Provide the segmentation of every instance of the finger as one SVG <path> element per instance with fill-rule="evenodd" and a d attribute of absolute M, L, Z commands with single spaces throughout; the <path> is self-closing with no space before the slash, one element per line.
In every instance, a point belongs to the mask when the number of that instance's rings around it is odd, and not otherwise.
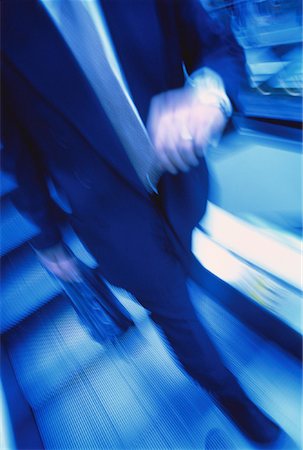
<path fill-rule="evenodd" d="M 220 136 L 218 124 L 212 124 L 212 120 L 208 119 L 203 121 L 200 125 L 196 125 L 195 137 L 196 149 L 196 155 L 199 157 L 203 156 L 210 145 L 213 145 L 218 142 Z"/>
<path fill-rule="evenodd" d="M 195 139 L 195 154 L 199 157 L 203 156 L 209 146 L 212 145 L 217 144 L 223 130 L 226 120 L 224 115 L 216 105 L 204 105 L 198 104 L 190 110 L 190 129 Z"/>
<path fill-rule="evenodd" d="M 81 281 L 82 278 L 80 272 L 79 268 L 78 268 L 75 260 L 73 259 L 61 259 L 59 263 L 59 267 L 61 271 L 61 272 L 66 279 L 70 281 Z"/>
<path fill-rule="evenodd" d="M 193 138 L 194 148 L 194 153 L 197 158 L 199 158 L 204 155 L 205 148 L 207 144 L 207 131 L 209 119 L 207 112 L 203 106 L 198 105 L 198 107 L 194 107 L 190 110 L 189 114 L 188 123 L 188 127 L 189 131 Z"/>
<path fill-rule="evenodd" d="M 67 281 L 68 281 L 68 277 L 65 272 L 61 269 L 58 263 L 52 262 L 42 262 L 45 268 L 52 274 L 62 280 Z"/>
<path fill-rule="evenodd" d="M 161 153 L 160 162 L 161 168 L 163 171 L 167 171 L 172 174 L 174 175 L 178 173 L 178 169 L 170 159 L 168 153 L 167 155 L 164 149 Z"/>
<path fill-rule="evenodd" d="M 172 114 L 163 114 L 159 119 L 158 124 L 158 128 L 155 135 L 155 151 L 163 170 L 166 170 L 173 174 L 177 174 L 178 168 L 175 163 L 174 159 L 171 158 L 171 152 L 174 152 L 176 147 L 176 133 L 173 125 L 173 121 Z"/>
<path fill-rule="evenodd" d="M 165 129 L 165 133 L 163 134 L 164 138 L 162 144 L 161 153 L 164 158 L 169 161 L 169 164 L 173 166 L 176 171 L 188 171 L 189 167 L 187 163 L 183 159 L 179 151 L 178 145 L 179 135 L 179 130 L 178 132 L 175 125 L 173 122 L 173 117 L 171 117 Z"/>
<path fill-rule="evenodd" d="M 193 166 L 197 165 L 199 162 L 194 153 L 193 139 L 188 129 L 188 119 L 189 115 L 187 109 L 183 108 L 178 108 L 170 118 L 171 120 L 170 127 L 165 129 L 170 131 L 167 137 L 165 148 L 165 152 L 172 163 L 177 169 L 186 172 Z"/>
<path fill-rule="evenodd" d="M 207 129 L 207 123 L 203 122 L 196 126 L 194 132 L 193 130 L 194 138 L 194 151 L 197 158 L 201 158 L 203 156 L 208 145 L 207 138 L 208 134 Z"/>
<path fill-rule="evenodd" d="M 182 108 L 177 111 L 176 116 L 175 125 L 175 129 L 177 133 L 177 149 L 178 153 L 187 167 L 196 166 L 199 164 L 199 161 L 195 154 L 194 148 L 195 146 L 195 138 L 192 132 L 190 124 L 190 114 L 187 108 Z"/>
<path fill-rule="evenodd" d="M 173 174 L 177 174 L 177 169 L 174 164 L 170 159 L 168 154 L 166 150 L 169 144 L 172 147 L 173 143 L 169 138 L 165 138 L 164 132 L 161 136 L 162 137 L 158 136 L 155 147 L 155 152 L 160 166 L 163 171 L 167 171 Z"/>
<path fill-rule="evenodd" d="M 190 170 L 190 165 L 183 159 L 179 152 L 179 149 L 177 147 L 173 148 L 165 149 L 165 152 L 169 160 L 173 165 L 176 169 L 178 171 L 188 172 L 189 168 Z"/>
<path fill-rule="evenodd" d="M 75 265 L 70 263 L 71 260 L 65 260 L 69 262 L 66 263 L 65 262 L 51 261 L 45 258 L 40 258 L 41 262 L 46 269 L 51 273 L 57 277 L 64 281 L 80 281 L 81 277 L 80 273 L 78 269 Z"/>
<path fill-rule="evenodd" d="M 188 140 L 184 142 L 184 140 L 179 143 L 178 150 L 179 154 L 183 160 L 188 166 L 193 167 L 197 166 L 199 164 L 199 160 L 195 153 L 195 140 L 193 137 L 190 141 Z"/>
<path fill-rule="evenodd" d="M 210 122 L 209 127 L 208 141 L 211 145 L 216 146 L 217 146 L 223 133 L 225 126 L 226 122 L 226 118 L 222 116 L 220 111 L 220 115 L 217 119 Z"/>

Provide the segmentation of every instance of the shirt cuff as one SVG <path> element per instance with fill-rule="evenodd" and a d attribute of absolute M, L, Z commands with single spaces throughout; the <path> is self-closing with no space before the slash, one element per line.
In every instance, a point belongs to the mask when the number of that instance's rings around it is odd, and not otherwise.
<path fill-rule="evenodd" d="M 213 105 L 218 106 L 227 118 L 231 117 L 233 109 L 232 105 L 227 95 L 225 90 L 223 81 L 221 77 L 214 71 L 206 67 L 193 72 L 187 79 L 187 84 L 194 88 L 196 92 L 198 97 L 203 104 L 208 105 Z"/>

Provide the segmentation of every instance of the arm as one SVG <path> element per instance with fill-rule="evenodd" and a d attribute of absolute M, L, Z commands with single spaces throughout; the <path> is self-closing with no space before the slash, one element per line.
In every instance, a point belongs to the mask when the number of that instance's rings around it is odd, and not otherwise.
<path fill-rule="evenodd" d="M 179 34 L 179 39 L 184 63 L 188 74 L 191 76 L 199 75 L 199 71 L 203 68 L 207 67 L 221 77 L 227 94 L 234 106 L 239 107 L 238 98 L 238 94 L 241 86 L 247 82 L 247 78 L 245 64 L 245 58 L 243 50 L 236 41 L 231 31 L 227 29 L 223 30 L 219 23 L 211 18 L 201 5 L 200 0 L 177 0 L 175 4 L 176 6 L 176 17 Z"/>
<path fill-rule="evenodd" d="M 231 113 L 232 109 L 228 96 L 232 99 L 234 105 L 238 107 L 238 91 L 240 85 L 245 78 L 245 69 L 243 53 L 232 35 L 228 33 L 222 37 L 217 25 L 208 15 L 202 7 L 199 0 L 178 0 L 172 2 L 175 12 L 183 61 L 190 78 L 188 83 L 182 88 L 167 92 L 154 97 L 151 103 L 147 125 L 161 170 L 175 174 L 180 171 L 187 172 L 190 168 L 199 164 L 199 159 L 210 146 L 217 143 Z"/>
<path fill-rule="evenodd" d="M 17 191 L 13 193 L 13 201 L 19 211 L 27 217 L 40 229 L 40 233 L 30 241 L 35 249 L 38 257 L 40 261 L 50 272 L 66 281 L 77 281 L 81 278 L 74 258 L 68 252 L 65 248 L 61 240 L 61 235 L 56 222 L 55 208 L 46 184 L 46 173 L 38 153 L 26 132 L 18 123 L 13 114 L 8 107 L 4 108 L 4 103 L 3 101 L 2 122 L 2 126 L 4 149 L 4 157 L 3 166 L 9 168 L 15 175 L 18 185 Z"/>
<path fill-rule="evenodd" d="M 15 176 L 18 186 L 17 190 L 13 194 L 12 199 L 18 210 L 30 220 L 39 228 L 40 232 L 31 242 L 37 250 L 42 250 L 57 244 L 61 241 L 61 235 L 56 223 L 54 204 L 50 197 L 46 183 L 46 179 L 45 170 L 33 143 L 27 134 L 18 123 L 13 113 L 6 107 L 2 114 L 2 127 L 4 150 L 4 166 L 9 165 Z"/>

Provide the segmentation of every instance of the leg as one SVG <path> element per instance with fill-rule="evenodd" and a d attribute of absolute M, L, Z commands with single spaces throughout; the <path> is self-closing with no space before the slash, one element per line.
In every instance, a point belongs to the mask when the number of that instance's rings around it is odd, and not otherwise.
<path fill-rule="evenodd" d="M 208 390 L 217 404 L 235 423 L 246 436 L 259 443 L 269 443 L 274 441 L 280 433 L 279 427 L 263 414 L 251 401 L 241 387 L 236 379 L 225 366 L 218 352 L 198 318 L 191 303 L 186 286 L 186 282 L 180 266 L 176 265 L 173 270 L 175 274 L 175 282 L 171 287 L 170 295 L 174 299 L 173 312 L 168 310 L 166 306 L 166 298 L 162 297 L 160 292 L 154 293 L 150 291 L 146 293 L 152 318 L 155 323 L 159 325 L 181 364 L 192 377 L 204 388 Z M 157 305 L 161 302 L 162 308 L 157 307 L 157 312 L 153 312 L 151 305 L 151 298 L 154 294 Z M 144 306 L 145 302 L 144 293 L 140 292 L 140 301 Z"/>
<path fill-rule="evenodd" d="M 218 351 L 198 317 L 191 302 L 187 288 L 185 279 L 181 267 L 177 266 L 174 268 L 175 276 L 173 277 L 175 280 L 174 285 L 170 285 L 169 293 L 166 289 L 165 296 L 161 296 L 160 291 L 154 294 L 150 291 L 146 293 L 134 293 L 144 307 L 148 304 L 152 319 L 160 328 L 178 360 L 190 376 L 194 379 L 203 387 L 209 391 L 222 392 L 224 391 L 236 396 L 240 389 L 238 383 L 234 377 L 225 366 Z M 173 305 L 167 305 L 167 298 L 168 294 L 173 301 Z M 151 304 L 151 299 L 155 295 L 156 309 Z M 145 302 L 145 294 L 148 298 Z"/>
<path fill-rule="evenodd" d="M 147 222 L 151 229 L 139 227 L 135 230 L 132 226 L 125 237 L 119 235 L 119 241 L 110 241 L 110 247 L 105 239 L 101 245 L 91 245 L 92 252 L 100 262 L 101 272 L 112 284 L 120 286 L 133 294 L 145 308 L 149 310 L 153 319 L 162 329 L 177 358 L 189 374 L 211 393 L 213 397 L 219 405 L 236 423 L 242 431 L 252 439 L 258 442 L 271 442 L 278 436 L 279 428 L 268 419 L 264 415 L 248 398 L 236 379 L 224 365 L 218 352 L 196 314 L 187 290 L 185 273 L 160 223 Z M 100 257 L 96 250 L 100 249 Z"/>

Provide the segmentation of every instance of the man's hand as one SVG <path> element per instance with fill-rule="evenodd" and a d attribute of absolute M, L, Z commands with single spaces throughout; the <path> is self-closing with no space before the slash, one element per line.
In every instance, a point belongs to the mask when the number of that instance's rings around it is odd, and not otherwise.
<path fill-rule="evenodd" d="M 157 158 L 161 169 L 170 173 L 175 174 L 180 171 L 187 172 L 190 168 L 199 165 L 199 159 L 204 153 L 209 145 L 218 141 L 226 124 L 227 118 L 218 105 L 207 104 L 203 104 L 203 100 L 196 95 L 195 89 L 188 87 L 171 91 L 155 96 L 151 102 L 147 124 L 151 140 L 154 145 Z"/>
<path fill-rule="evenodd" d="M 70 255 L 61 243 L 54 246 L 44 250 L 37 251 L 38 257 L 43 266 L 44 266 L 53 274 L 59 278 L 64 281 L 71 282 L 77 282 L 81 281 L 81 275 L 77 263 L 76 258 Z"/>

